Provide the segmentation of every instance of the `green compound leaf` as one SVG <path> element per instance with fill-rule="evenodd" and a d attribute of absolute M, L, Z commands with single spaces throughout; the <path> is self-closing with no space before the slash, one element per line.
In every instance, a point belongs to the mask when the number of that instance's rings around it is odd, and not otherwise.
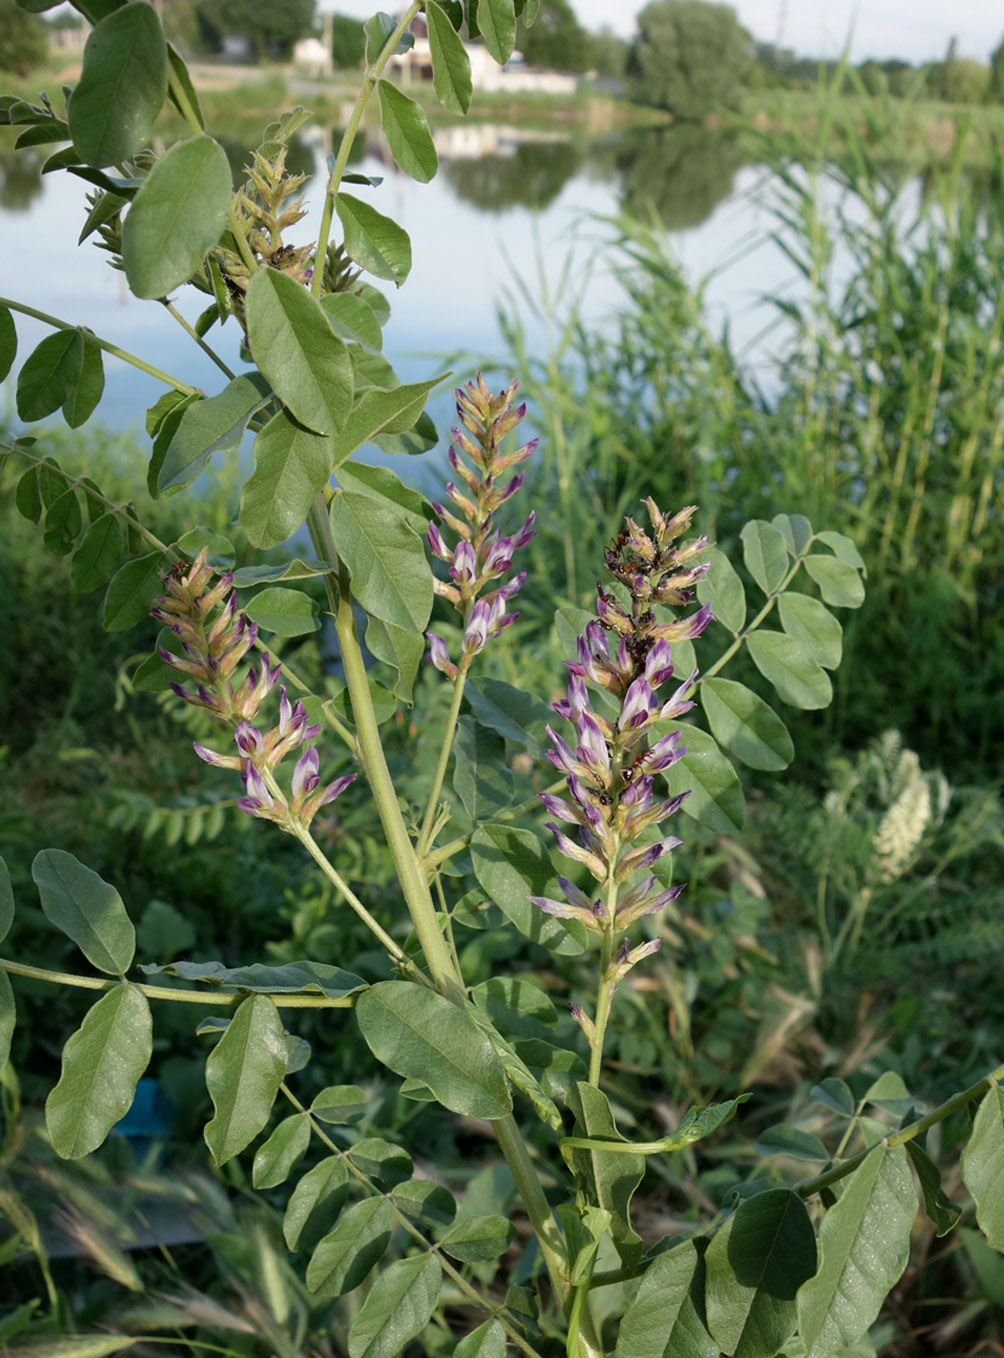
<path fill-rule="evenodd" d="M 81 331 L 84 344 L 83 359 L 79 376 L 62 405 L 62 412 L 68 426 L 75 429 L 83 425 L 90 417 L 99 402 L 104 390 L 104 372 L 101 351 L 97 344 L 90 340 L 86 331 Z"/>
<path fill-rule="evenodd" d="M 297 1113 L 283 1119 L 255 1154 L 252 1175 L 253 1186 L 260 1190 L 271 1188 L 284 1182 L 308 1148 L 311 1134 L 309 1122 L 303 1114 Z"/>
<path fill-rule="evenodd" d="M 799 1286 L 816 1272 L 816 1245 L 812 1224 L 802 1200 L 792 1191 L 776 1188 L 745 1199 L 717 1232 L 705 1253 L 706 1277 L 706 1312 L 708 1329 L 724 1353 L 737 1358 L 773 1358 L 797 1328 L 795 1299 Z"/>
<path fill-rule="evenodd" d="M 341 488 L 370 496 L 379 501 L 389 501 L 402 511 L 406 521 L 418 533 L 424 535 L 432 515 L 431 506 L 424 496 L 404 484 L 396 473 L 389 468 L 368 465 L 360 462 L 344 464 L 339 468 L 338 479 Z"/>
<path fill-rule="evenodd" d="M 160 298 L 187 281 L 201 266 L 208 251 L 217 244 L 225 225 L 232 192 L 229 164 L 223 148 L 207 135 L 198 135 L 171 146 L 156 163 L 137 193 L 122 228 L 122 259 L 127 280 L 134 295 L 143 298 Z"/>
<path fill-rule="evenodd" d="M 548 746 L 546 727 L 553 719 L 553 711 L 548 705 L 534 695 L 526 693 L 501 680 L 489 678 L 476 681 L 469 680 L 465 690 L 465 696 L 480 723 L 525 748 L 537 758 L 544 758 Z"/>
<path fill-rule="evenodd" d="M 41 419 L 51 414 L 69 400 L 81 379 L 84 357 L 84 342 L 80 331 L 75 328 L 59 329 L 42 340 L 25 362 L 18 375 L 16 391 L 16 405 L 19 418 L 27 423 Z"/>
<path fill-rule="evenodd" d="M 740 535 L 743 546 L 744 560 L 747 569 L 762 591 L 769 597 L 779 589 L 789 569 L 789 559 L 784 537 L 772 524 L 762 520 L 752 520 L 743 527 Z"/>
<path fill-rule="evenodd" d="M 586 930 L 575 921 L 564 921 L 547 914 L 529 901 L 531 895 L 558 899 L 560 891 L 550 858 L 539 838 L 531 831 L 514 827 L 494 825 L 479 828 L 472 839 L 471 852 L 476 878 L 486 893 L 522 934 L 559 955 L 578 955 L 585 948 Z"/>
<path fill-rule="evenodd" d="M 945 1194 L 941 1185 L 941 1173 L 916 1138 L 906 1143 L 906 1149 L 921 1184 L 926 1213 L 936 1227 L 936 1234 L 940 1237 L 951 1231 L 962 1217 L 962 1209 Z"/>
<path fill-rule="evenodd" d="M 742 684 L 719 678 L 713 678 L 705 681 L 701 689 L 701 701 L 713 734 L 722 747 L 751 767 L 771 771 L 778 771 L 788 766 L 794 756 L 794 747 L 787 728 L 769 705 Z"/>
<path fill-rule="evenodd" d="M 376 1058 L 395 1073 L 424 1082 L 446 1108 L 465 1116 L 498 1119 L 511 1110 L 511 1100 L 499 1059 L 491 1043 L 466 1012 L 434 992 L 402 980 L 378 983 L 359 997 L 355 1012 L 360 1031 Z"/>
<path fill-rule="evenodd" d="M 718 547 L 712 547 L 705 553 L 709 566 L 707 574 L 698 582 L 697 589 L 698 598 L 701 604 L 710 604 L 715 618 L 736 636 L 742 630 L 746 617 L 746 598 L 741 579 L 727 556 Z"/>
<path fill-rule="evenodd" d="M 513 779 L 505 760 L 505 740 L 470 717 L 462 717 L 459 722 L 454 754 L 453 786 L 473 822 L 489 820 L 509 805 L 513 795 Z"/>
<path fill-rule="evenodd" d="M 772 526 L 780 532 L 790 556 L 795 559 L 803 554 L 814 536 L 810 520 L 805 515 L 787 515 L 779 512 L 771 521 Z"/>
<path fill-rule="evenodd" d="M 374 435 L 372 441 L 380 450 L 389 455 L 417 456 L 436 446 L 439 436 L 435 425 L 428 413 L 423 411 L 411 429 L 399 434 L 383 433 Z"/>
<path fill-rule="evenodd" d="M 834 669 L 839 666 L 842 654 L 842 629 L 840 623 L 818 599 L 796 592 L 785 592 L 778 600 L 780 621 L 785 633 L 795 641 L 803 651 L 824 668 Z"/>
<path fill-rule="evenodd" d="M 811 1160 L 825 1161 L 828 1157 L 826 1146 L 818 1136 L 786 1123 L 778 1123 L 764 1130 L 759 1136 L 756 1143 L 756 1150 L 759 1155 L 766 1156 L 779 1155 Z"/>
<path fill-rule="evenodd" d="M 395 671 L 396 677 L 392 687 L 393 696 L 400 702 L 411 704 L 413 686 L 425 652 L 425 640 L 421 633 L 385 622 L 371 615 L 365 634 L 366 646 L 375 658 L 385 663 Z"/>
<path fill-rule="evenodd" d="M 73 588 L 81 595 L 103 586 L 114 573 L 125 546 L 125 535 L 120 515 L 109 511 L 95 520 L 88 528 L 73 554 L 70 565 L 70 575 Z"/>
<path fill-rule="evenodd" d="M 285 410 L 281 410 L 267 423 L 254 439 L 254 469 L 241 493 L 239 519 L 251 545 L 263 549 L 279 546 L 301 527 L 316 496 L 328 484 L 332 467 L 332 440 L 303 426 Z"/>
<path fill-rule="evenodd" d="M 660 726 L 659 735 L 676 728 L 682 731 L 681 742 L 686 748 L 686 754 L 666 772 L 666 783 L 673 796 L 689 789 L 690 793 L 681 809 L 714 832 L 730 834 L 743 827 L 746 813 L 745 801 L 740 783 L 732 764 L 722 752 L 713 736 L 694 726 L 669 726 L 664 731 Z"/>
<path fill-rule="evenodd" d="M 340 1296 L 358 1286 L 366 1277 L 385 1252 L 389 1243 L 393 1225 L 393 1218 L 388 1204 L 379 1196 L 354 1204 L 342 1212 L 335 1227 L 318 1242 L 307 1266 L 305 1278 L 308 1289 L 320 1297 L 331 1298 Z"/>
<path fill-rule="evenodd" d="M 249 995 L 238 1007 L 233 1018 L 206 1062 L 206 1084 L 214 1105 L 214 1118 L 205 1126 L 204 1137 L 216 1164 L 221 1165 L 243 1150 L 266 1125 L 278 1089 L 286 1074 L 287 1052 L 282 1021 L 272 1000 L 264 995 Z"/>
<path fill-rule="evenodd" d="M 705 1328 L 693 1299 L 694 1281 L 699 1281 L 703 1266 L 694 1242 L 686 1242 L 658 1256 L 645 1271 L 640 1288 L 621 1322 L 614 1358 L 719 1358 L 720 1350 Z"/>
<path fill-rule="evenodd" d="M 249 347 L 259 368 L 295 419 L 317 434 L 333 434 L 342 429 L 352 409 L 354 386 L 352 363 L 346 345 L 334 333 L 322 308 L 309 292 L 291 278 L 274 268 L 259 268 L 252 277 L 245 296 Z"/>
<path fill-rule="evenodd" d="M 439 102 L 451 112 L 465 116 L 470 108 L 473 91 L 470 61 L 463 43 L 446 13 L 435 0 L 428 0 L 426 15 L 433 68 L 434 89 Z"/>
<path fill-rule="evenodd" d="M 316 601 L 301 591 L 277 587 L 272 587 L 261 591 L 250 600 L 244 610 L 246 615 L 267 631 L 280 636 L 296 636 L 318 630 L 319 625 L 318 616 L 319 608 Z"/>
<path fill-rule="evenodd" d="M 161 567 L 168 564 L 164 555 L 158 551 L 125 563 L 116 573 L 110 582 L 105 596 L 103 612 L 103 626 L 106 631 L 120 631 L 130 628 L 147 616 L 152 601 L 162 590 Z"/>
<path fill-rule="evenodd" d="M 611 1215 L 610 1234 L 625 1267 L 633 1268 L 640 1261 L 644 1244 L 630 1222 L 630 1201 L 645 1172 L 645 1157 L 631 1153 L 562 1146 L 562 1153 L 587 1197 Z M 568 1103 L 576 1118 L 574 1136 L 623 1143 L 624 1139 L 618 1131 L 606 1096 L 596 1088 L 581 1081 L 570 1091 Z"/>
<path fill-rule="evenodd" d="M 857 608 L 863 603 L 865 596 L 864 584 L 858 569 L 849 563 L 834 556 L 810 555 L 804 559 L 804 567 L 819 588 L 825 602 L 835 606 Z"/>
<path fill-rule="evenodd" d="M 124 983 L 110 991 L 90 1009 L 82 1024 L 64 1046 L 61 1078 L 46 1100 L 45 1115 L 47 1128 L 57 1154 L 68 1159 L 81 1158 L 101 1145 L 111 1128 L 124 1117 L 132 1104 L 138 1080 L 149 1063 L 152 1050 L 152 1019 L 146 997 L 134 987 Z"/>
<path fill-rule="evenodd" d="M 382 129 L 394 160 L 403 171 L 418 182 L 429 182 L 438 169 L 438 159 L 425 113 L 421 106 L 395 85 L 386 80 L 380 80 L 378 87 Z"/>
<path fill-rule="evenodd" d="M 283 1220 L 283 1233 L 289 1250 L 312 1249 L 328 1231 L 341 1210 L 348 1192 L 349 1173 L 343 1158 L 337 1155 L 324 1158 L 300 1180 L 291 1194 Z"/>
<path fill-rule="evenodd" d="M 140 970 L 147 974 L 169 974 L 188 980 L 214 983 L 237 989 L 248 990 L 264 994 L 307 993 L 320 993 L 333 1000 L 343 999 L 365 986 L 365 982 L 356 975 L 332 965 L 310 961 L 295 961 L 278 965 L 256 963 L 241 967 L 229 968 L 218 962 L 177 961 L 161 965 L 141 964 Z"/>
<path fill-rule="evenodd" d="M 499 65 L 504 65 L 511 57 L 515 44 L 516 26 L 513 0 L 477 0 L 477 24 L 489 52 Z"/>
<path fill-rule="evenodd" d="M 348 1124 L 360 1119 L 365 1113 L 368 1101 L 367 1096 L 360 1087 L 353 1085 L 327 1086 L 314 1099 L 311 1106 L 312 1115 L 325 1123 Z"/>
<path fill-rule="evenodd" d="M 388 390 L 376 388 L 366 390 L 350 414 L 344 427 L 334 440 L 332 462 L 334 468 L 340 467 L 356 449 L 384 434 L 402 434 L 410 431 L 423 412 L 429 391 L 444 378 L 445 374 L 431 380 L 419 383 L 399 385 Z"/>
<path fill-rule="evenodd" d="M 74 489 L 68 489 L 54 501 L 48 510 L 45 521 L 43 539 L 46 547 L 55 554 L 64 555 L 72 551 L 77 537 L 82 527 L 82 516 L 79 499 Z"/>
<path fill-rule="evenodd" d="M 911 1228 L 917 1213 L 917 1196 L 905 1149 L 878 1144 L 846 1182 L 844 1192 L 825 1214 L 819 1232 L 820 1267 L 815 1276 L 800 1287 L 797 1298 L 799 1330 L 808 1358 L 828 1358 L 841 1349 L 857 1342 L 873 1323 L 887 1295 L 900 1278 L 908 1261 Z"/>
<path fill-rule="evenodd" d="M 812 656 L 796 641 L 786 634 L 771 630 L 761 629 L 750 634 L 746 639 L 751 658 L 764 677 L 773 685 L 783 702 L 804 709 L 821 709 L 828 705 L 832 697 L 832 685 L 827 674 Z"/>
<path fill-rule="evenodd" d="M 505 1252 L 515 1232 L 515 1228 L 507 1218 L 497 1213 L 484 1216 L 471 1217 L 463 1216 L 438 1239 L 443 1250 L 454 1258 L 467 1263 L 486 1261 L 497 1258 Z"/>
<path fill-rule="evenodd" d="M 348 1345 L 349 1358 L 397 1358 L 411 1340 L 417 1337 L 426 1326 L 438 1303 L 442 1276 L 440 1264 L 434 1256 L 419 1254 L 392 1262 L 376 1279 L 349 1330 Z"/>
<path fill-rule="evenodd" d="M 42 909 L 47 918 L 76 944 L 95 968 L 111 975 L 122 975 L 131 965 L 135 948 L 135 931 L 118 892 L 95 872 L 78 861 L 73 855 L 58 849 L 48 849 L 37 853 L 32 865 L 32 876 L 39 893 Z"/>
<path fill-rule="evenodd" d="M 382 348 L 382 331 L 380 322 L 373 308 L 364 298 L 352 293 L 339 292 L 328 294 L 321 299 L 321 305 L 335 333 L 345 340 L 358 343 L 365 349 L 376 352 Z"/>
<path fill-rule="evenodd" d="M 349 1161 L 364 1175 L 391 1188 L 409 1179 L 413 1171 L 413 1163 L 408 1151 L 379 1137 L 369 1137 L 356 1142 L 346 1153 Z"/>
<path fill-rule="evenodd" d="M 474 987 L 471 992 L 472 1000 L 501 1032 L 510 1037 L 547 1039 L 553 1035 L 548 1031 L 556 1025 L 558 1016 L 556 1008 L 545 991 L 531 979 L 523 979 L 513 976 L 501 976 L 492 978 Z"/>
<path fill-rule="evenodd" d="M 498 1320 L 488 1320 L 461 1340 L 454 1350 L 454 1358 L 506 1358 L 506 1334 Z"/>
<path fill-rule="evenodd" d="M 1004 1195 L 1001 1191 L 1001 1168 L 1004 1163 L 1004 1089 L 995 1085 L 984 1096 L 977 1111 L 971 1137 L 962 1155 L 962 1178 L 975 1203 L 977 1222 L 991 1246 L 1004 1254 Z"/>
<path fill-rule="evenodd" d="M 827 1077 L 811 1089 L 810 1094 L 813 1100 L 841 1116 L 850 1117 L 854 1115 L 856 1104 L 852 1091 L 845 1081 L 837 1077 Z"/>
<path fill-rule="evenodd" d="M 451 1193 L 444 1187 L 428 1180 L 410 1179 L 391 1189 L 390 1197 L 394 1205 L 411 1221 L 424 1231 L 450 1225 L 456 1214 L 457 1204 Z"/>
<path fill-rule="evenodd" d="M 352 595 L 373 618 L 413 633 L 423 633 L 431 614 L 433 599 L 433 579 L 422 541 L 400 509 L 389 501 L 379 501 L 369 495 L 345 491 L 333 499 L 329 516 L 336 549 L 350 570 Z"/>
<path fill-rule="evenodd" d="M 5 306 L 0 306 L 0 381 L 4 380 L 10 371 L 17 353 L 17 340 L 16 329 L 12 314 L 9 308 Z"/>
<path fill-rule="evenodd" d="M 204 400 L 198 400 L 183 409 L 160 461 L 157 477 L 158 492 L 175 490 L 187 485 L 203 470 L 214 453 L 237 447 L 253 415 L 264 407 L 272 397 L 271 388 L 258 372 L 235 377 L 219 394 Z"/>
<path fill-rule="evenodd" d="M 865 563 L 853 540 L 846 536 L 833 530 L 825 530 L 816 535 L 817 540 L 830 548 L 839 559 L 849 564 L 859 571 L 866 572 Z"/>
<path fill-rule="evenodd" d="M 355 263 L 375 276 L 394 282 L 398 287 L 405 281 L 411 268 L 412 253 L 410 240 L 406 232 L 391 219 L 380 213 L 369 204 L 341 191 L 335 201 L 335 207 L 342 225 L 345 251 Z"/>
<path fill-rule="evenodd" d="M 68 100 L 68 119 L 76 153 L 85 164 L 97 167 L 112 166 L 132 156 L 148 142 L 155 120 L 166 98 L 168 82 L 167 44 L 155 9 L 139 0 L 134 0 L 99 20 L 86 43 L 81 77 Z"/>
<path fill-rule="evenodd" d="M 742 1094 L 730 1100 L 718 1103 L 713 1103 L 705 1107 L 691 1106 L 677 1127 L 666 1139 L 674 1149 L 693 1144 L 706 1138 L 733 1119 L 740 1106 L 749 1100 L 751 1094 Z"/>

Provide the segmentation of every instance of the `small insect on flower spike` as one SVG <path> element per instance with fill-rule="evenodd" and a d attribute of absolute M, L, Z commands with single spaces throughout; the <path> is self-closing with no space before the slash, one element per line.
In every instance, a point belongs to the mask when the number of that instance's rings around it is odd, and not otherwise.
<path fill-rule="evenodd" d="M 659 939 L 632 947 L 620 936 L 634 921 L 667 907 L 681 895 L 683 884 L 667 885 L 652 872 L 681 842 L 671 835 L 652 839 L 652 832 L 679 809 L 687 792 L 657 802 L 653 796 L 654 775 L 666 771 L 687 753 L 678 730 L 652 740 L 654 724 L 683 716 L 693 705 L 687 696 L 697 679 L 696 670 L 668 696 L 658 693 L 673 677 L 672 644 L 701 634 L 713 616 L 708 606 L 669 622 L 658 621 L 656 606 L 684 606 L 692 602 L 694 585 L 706 573 L 707 564 L 691 564 L 706 544 L 704 537 L 679 547 L 675 541 L 689 526 L 696 508 L 689 507 L 668 520 L 651 500 L 646 502 L 653 531 L 646 534 L 629 518 L 605 555 L 606 569 L 630 596 L 623 608 L 613 593 L 597 586 L 597 617 L 577 640 L 577 660 L 569 663 L 567 697 L 554 704 L 555 712 L 574 728 L 569 740 L 548 726 L 552 747 L 547 758 L 565 778 L 569 800 L 544 793 L 541 800 L 556 821 L 548 823 L 560 854 L 580 864 L 595 881 L 595 900 L 565 877 L 558 878 L 563 898 L 530 897 L 534 904 L 551 915 L 578 920 L 601 938 L 601 973 L 595 1019 L 574 1003 L 572 1013 L 592 1048 L 590 1082 L 598 1081 L 604 1034 L 613 990 L 633 966 L 659 949 Z M 618 703 L 617 717 L 607 716 L 590 706 L 590 687 L 604 691 Z M 574 838 L 554 822 L 563 822 L 577 828 Z"/>

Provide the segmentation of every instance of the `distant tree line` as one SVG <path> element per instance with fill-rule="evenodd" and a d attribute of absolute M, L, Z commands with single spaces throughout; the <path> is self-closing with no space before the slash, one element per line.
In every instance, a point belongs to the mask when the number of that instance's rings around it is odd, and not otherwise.
<path fill-rule="evenodd" d="M 707 0 L 652 0 L 639 12 L 633 41 L 623 41 L 608 28 L 592 34 L 579 23 L 571 0 L 544 0 L 532 28 L 518 22 L 517 47 L 529 65 L 624 79 L 629 96 L 669 112 L 679 121 L 698 121 L 722 108 L 738 107 L 746 89 L 791 88 L 816 85 L 821 69 L 831 75 L 838 63 L 810 58 L 783 47 L 757 41 L 740 25 L 733 7 Z M 186 53 L 217 53 L 229 38 L 243 39 L 249 59 L 286 60 L 298 39 L 319 31 L 312 0 L 159 0 L 166 34 Z M 910 95 L 961 105 L 1004 103 L 1004 36 L 986 63 L 959 56 L 953 38 L 942 60 L 915 66 L 903 59 L 865 60 L 856 69 L 862 85 L 871 95 L 901 98 Z M 25 73 L 46 58 L 46 22 L 9 0 L 0 0 L 0 69 Z M 337 13 L 327 20 L 335 65 L 351 70 L 363 64 L 365 43 L 361 20 Z M 69 18 L 61 13 L 48 23 L 66 23 Z"/>

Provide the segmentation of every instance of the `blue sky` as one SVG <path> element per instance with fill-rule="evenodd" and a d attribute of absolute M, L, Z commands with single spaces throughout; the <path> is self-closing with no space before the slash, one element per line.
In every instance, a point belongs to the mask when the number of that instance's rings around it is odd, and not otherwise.
<path fill-rule="evenodd" d="M 781 32 L 783 44 L 809 56 L 837 56 L 853 26 L 852 58 L 899 56 L 915 62 L 943 57 L 950 37 L 957 36 L 959 54 L 985 60 L 1004 34 L 1004 0 L 732 0 L 742 23 L 761 41 L 775 41 Z M 627 38 L 634 31 L 635 17 L 647 0 L 571 0 L 582 25 L 595 31 L 606 24 Z M 377 8 L 394 9 L 389 0 L 321 0 L 320 8 L 367 17 Z"/>

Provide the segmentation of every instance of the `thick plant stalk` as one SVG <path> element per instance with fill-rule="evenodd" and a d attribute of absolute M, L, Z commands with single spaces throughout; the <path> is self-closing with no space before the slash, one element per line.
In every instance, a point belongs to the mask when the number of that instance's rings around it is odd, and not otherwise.
<path fill-rule="evenodd" d="M 358 749 L 411 917 L 433 980 L 444 995 L 459 1005 L 467 1003 L 464 984 L 438 922 L 429 885 L 402 816 L 381 741 L 353 616 L 347 568 L 338 556 L 331 534 L 324 497 L 319 495 L 307 519 L 314 547 L 333 567 L 337 574 L 324 576 L 341 652 L 341 656 L 357 731 Z M 514 1119 L 509 1115 L 493 1125 L 535 1231 L 556 1295 L 563 1301 L 568 1289 L 564 1277 L 564 1259 L 556 1223 Z"/>

